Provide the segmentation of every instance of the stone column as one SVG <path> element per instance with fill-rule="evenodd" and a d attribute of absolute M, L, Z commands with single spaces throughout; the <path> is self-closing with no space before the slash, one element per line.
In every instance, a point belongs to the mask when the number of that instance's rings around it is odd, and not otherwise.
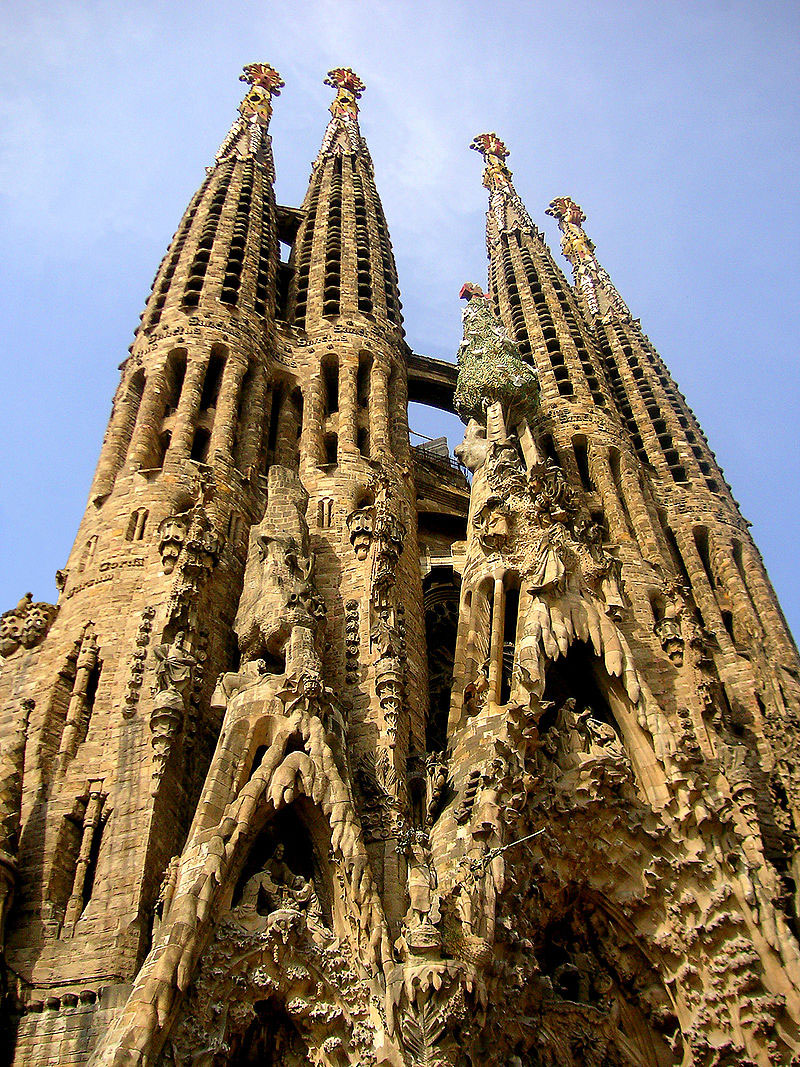
<path fill-rule="evenodd" d="M 236 358 L 231 353 L 225 364 L 209 448 L 209 456 L 212 461 L 218 451 L 228 460 L 232 459 L 239 395 L 242 381 L 247 371 L 247 361 L 242 358 Z"/>
<path fill-rule="evenodd" d="M 325 461 L 324 446 L 323 442 L 325 418 L 325 385 L 321 370 L 310 379 L 304 398 L 304 408 L 301 444 L 301 469 L 307 473 L 313 472 L 320 463 Z"/>
<path fill-rule="evenodd" d="M 94 481 L 90 495 L 93 501 L 100 501 L 112 491 L 116 477 L 124 463 L 142 398 L 141 394 L 131 394 L 130 389 L 132 379 L 131 377 L 120 391 L 121 397 L 119 404 L 115 405 L 102 448 Z"/>
<path fill-rule="evenodd" d="M 86 724 L 85 719 L 87 708 L 87 697 L 90 678 L 97 665 L 98 649 L 94 633 L 90 629 L 83 637 L 77 660 L 75 680 L 67 711 L 64 729 L 59 750 L 59 770 L 62 771 L 75 754 Z"/>
<path fill-rule="evenodd" d="M 145 386 L 130 449 L 130 464 L 133 469 L 148 467 L 157 448 L 164 409 L 164 400 L 167 383 L 167 364 L 165 359 L 160 363 L 151 367 L 146 377 Z"/>
<path fill-rule="evenodd" d="M 85 898 L 86 881 L 95 835 L 99 825 L 104 799 L 101 789 L 103 781 L 92 781 L 90 785 L 89 797 L 84 817 L 80 847 L 71 894 L 66 909 L 62 931 L 70 937 L 86 903 Z"/>
<path fill-rule="evenodd" d="M 203 387 L 210 358 L 210 352 L 194 352 L 189 360 L 175 415 L 170 448 L 175 455 L 186 458 L 190 453 L 195 430 L 196 419 L 199 411 Z"/>
<path fill-rule="evenodd" d="M 493 603 L 490 643 L 489 676 L 489 700 L 495 704 L 499 703 L 501 681 L 502 677 L 502 667 L 505 596 L 503 576 L 496 576 L 494 580 Z"/>
<path fill-rule="evenodd" d="M 595 445 L 590 442 L 588 452 L 590 472 L 600 494 L 603 502 L 604 511 L 608 520 L 610 538 L 616 542 L 630 540 L 630 533 L 622 505 L 618 497 L 606 449 Z"/>
<path fill-rule="evenodd" d="M 381 452 L 387 452 L 389 448 L 388 395 L 389 368 L 387 364 L 374 360 L 372 365 L 370 403 L 370 452 L 372 456 L 376 456 Z"/>
<path fill-rule="evenodd" d="M 696 547 L 693 537 L 682 528 L 674 528 L 675 537 L 690 580 L 692 589 L 706 627 L 714 634 L 722 651 L 729 653 L 734 651 L 733 643 L 724 624 L 719 606 L 706 574 L 705 568 Z"/>
<path fill-rule="evenodd" d="M 620 471 L 621 491 L 637 537 L 643 548 L 642 554 L 653 561 L 659 560 L 663 556 L 651 519 L 645 498 L 639 481 L 638 472 L 632 466 L 626 457 L 620 457 Z"/>
<path fill-rule="evenodd" d="M 272 389 L 263 366 L 254 370 L 252 383 L 244 400 L 244 409 L 242 413 L 242 424 L 240 428 L 240 444 L 237 448 L 240 469 L 245 473 L 258 465 L 266 449 L 268 426 L 272 403 Z"/>
<path fill-rule="evenodd" d="M 348 353 L 340 362 L 339 375 L 340 408 L 339 425 L 339 448 L 352 452 L 357 450 L 357 427 L 358 415 L 357 392 L 358 360 L 356 355 L 354 363 L 352 355 Z"/>

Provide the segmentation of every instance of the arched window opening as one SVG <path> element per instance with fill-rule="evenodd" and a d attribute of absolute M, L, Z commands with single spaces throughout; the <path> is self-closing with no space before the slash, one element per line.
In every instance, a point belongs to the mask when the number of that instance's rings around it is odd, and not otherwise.
<path fill-rule="evenodd" d="M 506 575 L 504 579 L 504 620 L 501 669 L 500 674 L 500 692 L 499 703 L 504 706 L 510 700 L 515 656 L 520 592 L 518 579 L 511 575 Z"/>
<path fill-rule="evenodd" d="M 153 465 L 154 469 L 159 469 L 163 467 L 166 455 L 171 443 L 171 431 L 165 430 L 159 435 L 158 442 L 158 448 L 156 457 Z"/>
<path fill-rule="evenodd" d="M 328 416 L 339 411 L 339 373 L 338 362 L 334 359 L 326 359 L 322 366 L 322 371 L 325 390 L 325 412 Z"/>
<path fill-rule="evenodd" d="M 577 436 L 572 439 L 573 448 L 583 491 L 587 493 L 594 492 L 596 488 L 592 479 L 589 467 L 587 445 L 586 437 L 581 436 Z"/>
<path fill-rule="evenodd" d="M 212 350 L 206 370 L 200 404 L 200 411 L 204 412 L 217 406 L 227 354 L 226 350 L 220 346 L 215 346 Z"/>
<path fill-rule="evenodd" d="M 140 508 L 131 513 L 125 535 L 127 541 L 139 541 L 143 539 L 148 515 L 148 509 L 144 508 Z"/>
<path fill-rule="evenodd" d="M 271 402 L 268 432 L 267 457 L 268 463 L 274 456 L 277 444 L 278 431 L 280 410 L 283 397 L 283 389 L 277 384 L 273 389 Z"/>
<path fill-rule="evenodd" d="M 369 440 L 369 432 L 367 428 L 362 427 L 357 430 L 357 446 L 359 452 L 363 458 L 369 458 L 370 453 Z"/>
<path fill-rule="evenodd" d="M 426 727 L 426 751 L 431 752 L 441 752 L 447 748 L 447 727 L 450 710 L 461 584 L 460 578 L 450 567 L 435 567 L 424 579 L 423 588 L 430 699 L 430 709 Z"/>
<path fill-rule="evenodd" d="M 333 498 L 320 498 L 317 504 L 317 526 L 322 529 L 331 527 L 333 520 Z"/>
<path fill-rule="evenodd" d="M 708 532 L 706 527 L 699 526 L 693 529 L 693 536 L 696 547 L 708 581 L 711 588 L 715 589 L 717 585 L 711 564 L 710 556 Z"/>
<path fill-rule="evenodd" d="M 326 433 L 323 440 L 324 448 L 324 465 L 329 466 L 335 466 L 338 461 L 338 435 L 333 432 Z"/>
<path fill-rule="evenodd" d="M 368 408 L 371 385 L 371 380 L 372 358 L 369 353 L 362 351 L 359 355 L 357 381 L 357 400 L 358 406 L 364 409 Z"/>
<path fill-rule="evenodd" d="M 654 624 L 659 623 L 665 616 L 666 607 L 663 595 L 659 592 L 654 590 L 649 593 L 649 601 L 653 618 Z"/>
<path fill-rule="evenodd" d="M 198 427 L 195 431 L 193 439 L 190 457 L 193 461 L 203 463 L 207 462 L 211 435 L 209 431 L 202 427 Z"/>
<path fill-rule="evenodd" d="M 96 551 L 98 539 L 98 535 L 92 535 L 87 541 L 84 546 L 77 570 L 82 571 L 93 561 Z"/>
<path fill-rule="evenodd" d="M 185 349 L 177 349 L 170 352 L 167 358 L 166 371 L 166 382 L 163 417 L 168 417 L 174 413 L 178 405 L 186 373 L 187 361 L 187 354 Z"/>

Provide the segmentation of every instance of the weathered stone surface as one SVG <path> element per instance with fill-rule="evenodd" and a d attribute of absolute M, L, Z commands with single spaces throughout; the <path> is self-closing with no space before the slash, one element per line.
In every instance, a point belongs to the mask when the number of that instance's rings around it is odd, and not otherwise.
<path fill-rule="evenodd" d="M 336 96 L 302 209 L 276 208 L 268 122 L 283 81 L 268 64 L 249 64 L 243 104 L 160 267 L 119 386 L 86 512 L 59 581 L 58 606 L 34 603 L 30 593 L 2 616 L 0 692 L 0 947 L 3 953 L 2 1052 L 15 1067 L 231 1064 L 537 1067 L 792 1064 L 800 1055 L 800 955 L 797 930 L 800 663 L 757 552 L 695 418 L 599 262 L 579 207 L 566 196 L 552 202 L 577 283 L 567 284 L 514 188 L 505 147 L 495 133 L 474 139 L 486 162 L 490 294 L 470 286 L 458 375 L 407 351 L 389 236 L 357 115 L 364 84 L 346 67 L 328 73 Z M 408 447 L 408 364 L 415 390 L 461 413 L 468 427 L 457 454 L 473 478 L 438 451 Z M 278 264 L 278 239 L 292 246 L 289 264 Z"/>

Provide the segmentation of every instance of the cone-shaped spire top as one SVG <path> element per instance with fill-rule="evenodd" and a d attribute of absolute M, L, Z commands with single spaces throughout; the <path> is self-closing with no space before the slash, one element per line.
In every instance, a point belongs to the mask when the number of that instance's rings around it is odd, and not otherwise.
<path fill-rule="evenodd" d="M 331 119 L 325 132 L 318 156 L 314 165 L 318 166 L 323 159 L 339 154 L 362 154 L 369 158 L 365 142 L 361 136 L 358 121 L 358 101 L 366 87 L 356 73 L 350 68 L 335 68 L 329 71 L 324 83 L 336 89 L 336 95 L 330 107 Z"/>
<path fill-rule="evenodd" d="M 612 282 L 607 272 L 600 264 L 595 254 L 595 246 L 583 229 L 586 216 L 579 205 L 569 197 L 558 197 L 551 201 L 546 213 L 556 219 L 562 233 L 561 246 L 563 253 L 572 266 L 576 287 L 583 297 L 591 314 L 603 316 L 610 312 L 627 319 L 631 318 L 630 311 Z"/>
<path fill-rule="evenodd" d="M 233 155 L 243 158 L 253 158 L 273 169 L 272 157 L 268 134 L 268 128 L 272 113 L 272 96 L 278 96 L 285 84 L 276 70 L 267 63 L 253 63 L 245 66 L 239 79 L 250 86 L 238 109 L 239 114 L 222 143 L 215 157 L 216 165 Z"/>
<path fill-rule="evenodd" d="M 506 163 L 509 153 L 506 146 L 495 132 L 477 135 L 469 146 L 474 150 L 480 152 L 485 162 L 483 184 L 489 191 L 489 212 L 487 218 L 487 236 L 490 244 L 497 240 L 500 233 L 517 229 L 526 229 L 538 234 L 538 231 L 513 185 L 512 174 Z"/>
<path fill-rule="evenodd" d="M 289 294 L 288 320 L 294 325 L 306 329 L 338 315 L 367 314 L 377 323 L 387 319 L 391 328 L 402 326 L 397 275 L 385 216 L 375 184 L 372 161 L 358 124 L 358 100 L 366 86 L 350 68 L 333 68 L 324 81 L 337 91 L 330 109 L 331 117 L 325 132 L 302 207 L 302 218 L 290 262 L 293 276 Z M 312 264 L 321 265 L 323 269 L 312 270 Z"/>

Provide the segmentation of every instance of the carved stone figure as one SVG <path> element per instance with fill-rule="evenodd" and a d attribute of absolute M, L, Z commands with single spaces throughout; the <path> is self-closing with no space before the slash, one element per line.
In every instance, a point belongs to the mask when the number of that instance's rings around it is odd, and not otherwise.
<path fill-rule="evenodd" d="M 375 520 L 375 508 L 370 506 L 358 509 L 350 513 L 346 519 L 351 543 L 358 559 L 362 560 L 366 559 L 372 543 Z"/>
<path fill-rule="evenodd" d="M 488 448 L 488 444 L 485 427 L 480 424 L 476 419 L 472 418 L 467 424 L 463 441 L 454 450 L 455 456 L 473 473 L 480 469 L 485 462 Z"/>
<path fill-rule="evenodd" d="M 273 854 L 259 871 L 249 878 L 244 887 L 241 900 L 234 912 L 236 922 L 252 932 L 265 928 L 268 914 L 279 909 L 286 909 L 304 912 L 310 917 L 321 921 L 321 909 L 312 881 L 294 873 L 284 859 L 285 851 L 283 844 L 278 843 Z M 264 904 L 267 911 L 260 910 Z"/>
<path fill-rule="evenodd" d="M 156 662 L 153 709 L 150 716 L 151 742 L 154 750 L 153 785 L 154 791 L 163 777 L 172 746 L 182 728 L 186 709 L 186 694 L 191 684 L 193 670 L 199 661 L 188 646 L 185 633 L 180 631 L 171 643 L 164 643 L 154 647 L 153 652 Z"/>
<path fill-rule="evenodd" d="M 502 498 L 495 496 L 490 496 L 475 517 L 474 522 L 479 542 L 488 551 L 501 551 L 507 542 L 510 534 L 510 521 L 508 509 Z"/>
<path fill-rule="evenodd" d="M 239 640 L 243 664 L 268 657 L 286 656 L 286 673 L 308 672 L 319 676 L 320 664 L 316 641 L 325 619 L 325 606 L 312 583 L 313 557 L 310 552 L 308 529 L 304 514 L 308 497 L 294 470 L 273 466 L 270 470 L 270 503 L 262 523 L 252 529 L 244 585 L 234 626 Z"/>
<path fill-rule="evenodd" d="M 161 522 L 158 528 L 158 546 L 163 568 L 165 574 L 170 574 L 174 570 L 185 541 L 191 519 L 190 514 L 186 512 L 181 514 L 169 516 Z"/>

